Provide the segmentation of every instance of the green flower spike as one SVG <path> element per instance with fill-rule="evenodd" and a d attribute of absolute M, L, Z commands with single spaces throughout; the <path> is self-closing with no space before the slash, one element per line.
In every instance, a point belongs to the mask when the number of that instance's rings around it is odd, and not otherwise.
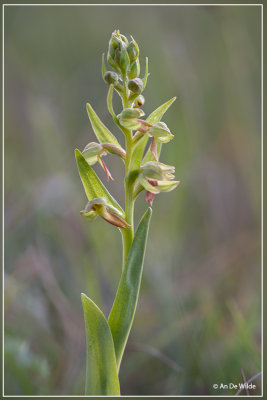
<path fill-rule="evenodd" d="M 146 190 L 145 201 L 149 203 L 151 207 L 152 206 L 155 195 L 161 192 L 167 192 L 171 191 L 177 187 L 180 181 L 173 181 L 174 177 L 175 167 L 171 166 L 158 162 L 154 161 L 150 161 L 141 166 L 141 167 L 138 179 L 139 184 Z"/>
<path fill-rule="evenodd" d="M 99 197 L 101 198 L 96 198 L 88 202 L 84 210 L 80 211 L 81 215 L 92 221 L 98 216 L 99 216 L 109 223 L 120 228 L 132 227 L 122 218 L 123 214 L 113 206 L 107 203 L 107 200 L 103 197 Z"/>

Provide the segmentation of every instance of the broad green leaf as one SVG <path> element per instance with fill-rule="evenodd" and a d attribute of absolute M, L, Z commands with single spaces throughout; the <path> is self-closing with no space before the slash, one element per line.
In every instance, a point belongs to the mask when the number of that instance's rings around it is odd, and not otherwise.
<path fill-rule="evenodd" d="M 124 212 L 121 207 L 117 202 L 111 195 L 103 184 L 98 177 L 94 171 L 87 162 L 81 153 L 77 148 L 75 152 L 76 159 L 79 172 L 85 191 L 87 196 L 90 201 L 95 198 L 105 197 L 108 203 L 119 209 L 123 214 Z"/>
<path fill-rule="evenodd" d="M 109 316 L 108 322 L 110 327 L 113 338 L 116 356 L 117 368 L 119 370 L 121 360 L 131 327 L 133 320 L 136 308 L 142 275 L 143 265 L 147 236 L 152 209 L 149 208 L 144 215 L 139 224 L 125 265 L 121 277 L 115 300 Z"/>
<path fill-rule="evenodd" d="M 115 137 L 101 121 L 89 103 L 87 103 L 87 110 L 90 121 L 93 129 L 100 143 L 105 143 L 105 142 L 114 144 L 118 146 L 121 146 Z"/>
<path fill-rule="evenodd" d="M 147 119 L 148 123 L 155 124 L 160 121 L 163 116 L 168 109 L 171 105 L 176 99 L 176 96 L 165 103 L 163 104 L 151 113 Z M 150 150 L 149 148 L 143 160 L 143 164 L 149 161 L 154 161 L 154 157 Z M 157 143 L 157 151 L 159 157 L 161 151 L 162 143 L 158 142 Z"/>
<path fill-rule="evenodd" d="M 85 326 L 86 330 L 87 355 L 86 372 L 86 376 L 85 395 L 120 395 L 120 389 L 117 371 L 116 360 L 112 335 L 108 324 L 105 317 L 101 311 L 92 300 L 82 293 L 81 296 L 84 313 Z"/>

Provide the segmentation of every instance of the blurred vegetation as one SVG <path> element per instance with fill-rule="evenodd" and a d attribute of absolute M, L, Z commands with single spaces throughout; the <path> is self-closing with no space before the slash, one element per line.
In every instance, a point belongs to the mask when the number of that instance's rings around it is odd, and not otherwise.
<path fill-rule="evenodd" d="M 243 382 L 241 368 L 248 379 L 261 370 L 260 233 L 260 160 L 261 148 L 260 113 L 260 7 L 155 7 L 92 6 L 88 7 L 5 7 L 5 394 L 14 395 L 62 394 L 67 395 L 84 394 L 85 340 L 80 293 L 85 291 L 107 314 L 111 307 L 120 274 L 121 237 L 118 231 L 100 219 L 91 224 L 78 215 L 87 201 L 75 165 L 73 150 L 95 140 L 84 106 L 88 100 L 123 145 L 123 137 L 117 130 L 106 108 L 107 88 L 101 77 L 101 54 L 107 51 L 108 40 L 114 28 L 133 36 L 140 46 L 143 76 L 145 56 L 149 57 L 150 75 L 145 95 L 147 101 L 144 107 L 146 115 L 173 96 L 179 97 L 164 118 L 176 138 L 163 149 L 162 162 L 176 166 L 176 176 L 182 183 L 176 191 L 158 196 L 155 200 L 139 303 L 133 328 L 122 364 L 120 378 L 123 394 L 154 395 L 234 394 L 233 391 L 213 390 L 213 383 Z M 115 197 L 123 204 L 122 180 L 123 168 L 121 161 L 109 155 L 105 160 L 115 178 L 108 186 Z M 137 202 L 136 223 L 146 207 L 143 194 Z M 252 394 L 260 394 L 260 379 L 256 379 L 257 389 Z M 96 166 L 100 177 L 104 180 L 104 173 Z"/>

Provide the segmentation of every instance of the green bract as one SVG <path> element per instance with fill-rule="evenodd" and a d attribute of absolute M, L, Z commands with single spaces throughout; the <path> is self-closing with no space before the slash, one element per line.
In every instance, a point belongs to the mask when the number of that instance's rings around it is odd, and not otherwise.
<path fill-rule="evenodd" d="M 88 222 L 101 219 L 120 229 L 123 243 L 122 271 L 116 296 L 108 320 L 92 300 L 82 293 L 82 298 L 86 331 L 87 353 L 86 384 L 85 394 L 93 396 L 113 396 L 120 395 L 120 391 L 118 375 L 124 351 L 133 321 L 137 303 L 141 281 L 148 229 L 152 211 L 149 207 L 140 221 L 137 230 L 134 229 L 134 206 L 136 197 L 145 189 L 145 200 L 151 207 L 156 194 L 173 190 L 180 183 L 174 179 L 175 168 L 158 161 L 162 144 L 168 143 L 174 136 L 161 118 L 176 98 L 171 99 L 152 112 L 146 120 L 140 118 L 146 115 L 141 108 L 146 101 L 141 93 L 145 89 L 149 75 L 147 57 L 143 79 L 139 78 L 140 72 L 139 47 L 133 37 L 130 41 L 116 29 L 112 34 L 108 44 L 107 61 L 113 71 L 107 71 L 103 54 L 102 61 L 102 77 L 108 85 L 107 107 L 112 119 L 123 135 L 125 147 L 121 146 L 118 140 L 100 119 L 90 104 L 87 104 L 87 112 L 97 141 L 88 143 L 82 153 L 77 149 L 75 152 L 78 169 L 88 201 L 85 207 L 80 213 Z M 104 170 L 108 179 L 113 180 L 111 173 L 102 159 L 106 154 L 119 156 L 125 164 L 125 175 L 123 180 L 125 192 L 125 210 L 121 207 L 98 177 L 92 167 L 98 162 Z M 119 95 L 122 103 L 122 111 L 116 116 L 113 107 L 113 95 Z M 147 146 L 149 140 L 152 142 Z"/>

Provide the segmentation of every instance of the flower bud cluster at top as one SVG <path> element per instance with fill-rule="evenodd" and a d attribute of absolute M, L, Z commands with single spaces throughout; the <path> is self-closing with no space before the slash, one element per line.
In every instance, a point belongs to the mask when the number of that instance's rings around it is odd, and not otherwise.
<path fill-rule="evenodd" d="M 104 80 L 109 85 L 114 85 L 114 87 L 119 93 L 123 93 L 126 84 L 126 88 L 129 93 L 128 99 L 130 104 L 134 107 L 138 108 L 144 104 L 145 100 L 141 94 L 143 90 L 143 80 L 139 78 L 140 72 L 139 52 L 139 48 L 132 36 L 130 43 L 124 35 L 120 34 L 119 30 L 115 30 L 112 34 L 109 44 L 107 56 L 107 61 L 114 71 L 106 71 L 104 74 Z"/>

